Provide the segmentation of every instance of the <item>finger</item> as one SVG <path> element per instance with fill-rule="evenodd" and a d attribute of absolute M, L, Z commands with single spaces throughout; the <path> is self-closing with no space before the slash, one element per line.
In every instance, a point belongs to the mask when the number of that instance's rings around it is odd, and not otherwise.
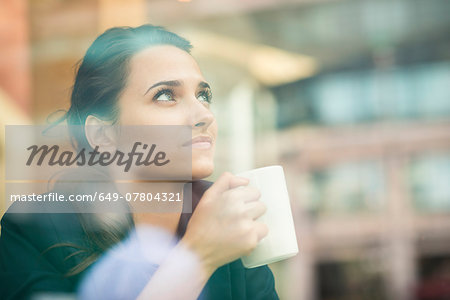
<path fill-rule="evenodd" d="M 244 186 L 240 186 L 238 187 L 227 191 L 223 194 L 233 199 L 235 199 L 243 202 L 244 203 L 255 201 L 259 199 L 261 195 L 258 189 L 254 187 Z"/>
<path fill-rule="evenodd" d="M 255 187 L 247 186 L 246 187 L 242 189 L 245 190 L 245 197 L 244 195 L 242 199 L 243 199 L 245 203 L 248 202 L 257 201 L 261 196 L 260 190 Z"/>
<path fill-rule="evenodd" d="M 229 184 L 230 189 L 236 188 L 237 187 L 244 186 L 248 185 L 249 181 L 247 178 L 233 175 L 232 179 L 231 177 L 230 186 Z"/>
<path fill-rule="evenodd" d="M 220 194 L 232 188 L 248 184 L 248 179 L 241 177 L 234 176 L 234 175 L 229 172 L 224 172 L 213 185 L 209 188 L 207 192 L 209 193 L 213 193 Z"/>
<path fill-rule="evenodd" d="M 255 229 L 257 234 L 258 242 L 262 239 L 268 235 L 269 231 L 269 229 L 267 225 L 261 222 L 257 221 L 255 221 Z"/>
<path fill-rule="evenodd" d="M 245 204 L 245 215 L 254 220 L 258 218 L 263 215 L 267 211 L 267 207 L 263 202 L 259 201 L 252 201 L 254 202 L 249 202 Z"/>

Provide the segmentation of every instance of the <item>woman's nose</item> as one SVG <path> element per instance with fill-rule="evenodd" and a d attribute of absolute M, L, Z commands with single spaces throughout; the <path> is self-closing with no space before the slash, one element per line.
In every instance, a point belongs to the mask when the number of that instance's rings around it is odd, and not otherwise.
<path fill-rule="evenodd" d="M 208 128 L 210 124 L 214 121 L 215 118 L 213 114 L 208 107 L 207 107 L 202 103 L 198 101 L 200 100 L 196 100 L 197 103 L 193 105 L 192 109 L 194 110 L 192 115 L 192 119 L 193 118 L 191 123 L 193 127 L 198 128 Z"/>

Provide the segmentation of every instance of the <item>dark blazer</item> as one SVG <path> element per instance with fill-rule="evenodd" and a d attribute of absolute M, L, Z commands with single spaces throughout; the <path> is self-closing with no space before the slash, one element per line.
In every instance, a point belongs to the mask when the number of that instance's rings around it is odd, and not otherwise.
<path fill-rule="evenodd" d="M 48 292 L 75 293 L 79 282 L 82 277 L 89 269 L 76 276 L 66 277 L 64 274 L 81 261 L 84 257 L 78 254 L 79 249 L 76 245 L 83 247 L 89 246 L 85 233 L 80 223 L 78 214 L 72 213 L 16 213 L 6 212 L 1 221 L 0 254 L 0 299 L 28 299 L 37 293 Z M 241 260 L 239 259 L 220 267 L 212 274 L 201 293 L 199 299 L 278 299 L 274 284 L 274 278 L 270 269 L 266 266 L 248 269 L 243 266 Z M 204 192 L 212 183 L 205 181 L 195 181 L 192 186 L 192 209 L 194 210 Z M 180 239 L 184 234 L 192 213 L 182 213 L 177 231 L 177 235 Z M 67 246 L 50 248 L 54 244 L 67 243 Z"/>

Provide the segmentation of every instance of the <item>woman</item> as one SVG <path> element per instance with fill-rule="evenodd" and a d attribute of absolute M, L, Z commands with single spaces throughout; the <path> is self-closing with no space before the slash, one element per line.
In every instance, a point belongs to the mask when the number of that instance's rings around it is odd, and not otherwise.
<path fill-rule="evenodd" d="M 211 101 L 211 91 L 190 52 L 191 46 L 188 41 L 160 27 L 147 25 L 134 28 L 124 27 L 110 29 L 98 37 L 88 50 L 78 69 L 71 98 L 71 105 L 65 117 L 70 125 L 87 125 L 117 124 L 124 125 L 186 125 L 192 128 L 192 168 L 194 212 L 190 214 L 173 213 L 169 214 L 144 213 L 131 215 L 122 222 L 106 221 L 93 214 L 29 214 L 25 215 L 6 213 L 2 219 L 2 233 L 0 239 L 1 299 L 27 298 L 39 292 L 74 292 L 83 276 L 95 263 L 100 256 L 126 238 L 132 228 L 148 224 L 161 228 L 180 238 L 167 259 L 131 298 L 138 295 L 143 299 L 154 296 L 156 289 L 168 296 L 179 295 L 180 289 L 187 289 L 185 296 L 193 299 L 198 296 L 213 299 L 278 299 L 274 286 L 273 275 L 267 266 L 250 269 L 244 268 L 239 258 L 251 252 L 268 231 L 266 226 L 255 220 L 265 212 L 265 206 L 258 200 L 260 192 L 247 186 L 248 180 L 225 173 L 213 184 L 200 180 L 213 173 L 213 157 L 217 128 L 216 121 L 209 108 Z M 190 282 L 172 282 L 165 291 L 161 290 L 161 284 L 175 267 L 170 262 L 170 257 L 177 258 L 179 252 L 190 253 L 198 260 L 195 276 L 186 275 Z M 94 147 L 99 141 L 97 132 L 88 130 L 81 134 L 73 132 L 78 147 Z"/>

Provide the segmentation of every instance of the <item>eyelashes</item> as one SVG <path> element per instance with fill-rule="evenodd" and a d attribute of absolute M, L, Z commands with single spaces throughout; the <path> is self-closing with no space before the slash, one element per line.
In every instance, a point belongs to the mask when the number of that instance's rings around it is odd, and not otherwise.
<path fill-rule="evenodd" d="M 205 90 L 200 91 L 200 92 L 197 97 L 202 96 L 203 96 L 205 100 L 202 100 L 208 103 L 211 103 L 212 101 L 212 93 L 210 89 L 207 89 Z"/>
<path fill-rule="evenodd" d="M 172 89 L 164 88 L 158 90 L 153 98 L 153 101 L 174 101 L 174 99 L 173 94 L 174 94 Z M 167 96 L 169 96 L 166 100 L 160 99 L 159 98 L 164 95 Z"/>
<path fill-rule="evenodd" d="M 155 102 L 165 102 L 165 101 L 169 102 L 176 101 L 174 97 L 174 90 L 170 88 L 162 88 L 158 90 L 153 98 L 154 103 Z M 197 99 L 198 98 L 202 97 L 204 99 L 198 99 L 202 102 L 205 102 L 209 104 L 212 102 L 212 93 L 210 89 L 203 89 L 205 90 L 201 90 L 197 95 Z"/>

